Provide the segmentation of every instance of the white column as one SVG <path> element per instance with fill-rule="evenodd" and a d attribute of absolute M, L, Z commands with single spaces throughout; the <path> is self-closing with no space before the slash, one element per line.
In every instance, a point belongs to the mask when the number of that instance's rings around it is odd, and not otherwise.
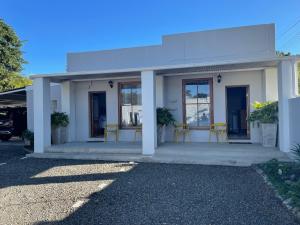
<path fill-rule="evenodd" d="M 67 141 L 70 142 L 75 141 L 76 137 L 75 130 L 76 132 L 75 113 L 75 90 L 74 83 L 71 81 L 66 81 L 61 83 L 61 102 L 62 112 L 65 112 L 69 117 L 69 124 L 67 128 Z"/>
<path fill-rule="evenodd" d="M 142 134 L 143 132 L 142 139 L 142 151 L 144 155 L 153 155 L 157 146 L 157 137 L 156 114 L 156 90 L 155 86 L 156 86 L 155 71 L 142 71 L 141 74 L 142 99 L 142 109 L 143 117 Z"/>
<path fill-rule="evenodd" d="M 294 63 L 288 60 L 284 60 L 279 63 L 278 68 L 278 92 L 279 122 L 279 147 L 281 151 L 286 152 L 290 151 L 290 121 L 289 116 L 290 118 L 289 109 L 289 98 L 292 98 L 294 96 L 293 79 L 294 74 L 295 70 L 293 69 Z"/>
<path fill-rule="evenodd" d="M 50 112 L 50 80 L 47 78 L 35 78 L 33 84 L 34 93 L 33 91 L 34 107 L 34 153 L 43 153 L 46 147 L 51 146 L 51 135 Z"/>

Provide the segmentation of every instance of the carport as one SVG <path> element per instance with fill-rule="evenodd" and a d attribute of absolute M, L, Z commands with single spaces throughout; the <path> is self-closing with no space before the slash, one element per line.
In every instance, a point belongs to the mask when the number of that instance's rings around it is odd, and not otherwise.
<path fill-rule="evenodd" d="M 9 91 L 0 93 L 0 108 L 13 107 L 26 107 L 26 89 L 24 88 L 18 88 L 20 89 L 16 89 Z"/>
<path fill-rule="evenodd" d="M 20 88 L 0 93 L 0 140 L 9 140 L 13 136 L 21 136 L 24 130 L 27 129 L 27 124 L 26 93 L 26 88 Z"/>

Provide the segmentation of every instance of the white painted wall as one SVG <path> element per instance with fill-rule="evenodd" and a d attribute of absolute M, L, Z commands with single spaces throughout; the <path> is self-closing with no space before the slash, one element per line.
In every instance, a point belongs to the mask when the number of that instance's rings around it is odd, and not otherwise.
<path fill-rule="evenodd" d="M 215 30 L 187 33 L 163 36 L 161 45 L 118 49 L 110 50 L 87 52 L 69 53 L 67 56 L 67 72 L 90 71 L 113 69 L 143 68 L 148 67 L 192 63 L 215 63 L 252 60 L 262 60 L 266 58 L 275 57 L 275 28 L 274 24 L 249 26 Z"/>
<path fill-rule="evenodd" d="M 268 69 L 264 69 L 262 78 L 263 90 L 262 90 L 265 94 L 264 99 L 265 97 L 264 101 L 277 101 L 278 99 L 278 81 L 277 72 L 277 68 L 266 68 Z"/>
<path fill-rule="evenodd" d="M 33 100 L 33 90 L 32 86 L 28 86 L 26 89 L 26 97 L 27 115 L 27 128 L 32 131 L 33 131 L 34 127 L 34 119 Z M 51 84 L 50 90 L 51 100 L 52 101 L 57 101 L 57 111 L 60 112 L 61 110 L 61 88 L 59 84 Z"/>
<path fill-rule="evenodd" d="M 176 120 L 181 124 L 183 119 L 182 100 L 182 80 L 185 79 L 201 78 L 206 78 L 213 77 L 214 106 L 214 122 L 226 122 L 225 87 L 233 85 L 250 85 L 250 104 L 256 101 L 263 101 L 263 96 L 262 77 L 263 71 L 257 70 L 258 71 L 233 72 L 221 73 L 222 77 L 222 83 L 217 83 L 217 74 L 209 74 L 177 76 L 171 76 L 165 77 L 165 106 L 171 110 Z M 209 133 L 208 131 L 198 130 L 192 130 L 191 133 L 191 141 L 207 142 Z M 255 143 L 260 142 L 260 129 L 251 125 L 250 127 L 251 137 L 251 142 Z M 171 129 L 168 129 L 166 137 L 166 141 L 173 141 L 173 133 Z"/>
<path fill-rule="evenodd" d="M 89 92 L 102 91 L 106 91 L 107 113 L 107 124 L 118 124 L 118 84 L 121 80 L 114 80 L 114 85 L 112 89 L 108 84 L 108 81 L 95 81 L 75 82 L 75 105 L 76 113 L 75 111 L 76 123 L 76 141 L 86 141 L 90 140 L 90 132 L 89 109 Z M 120 141 L 134 141 L 134 130 L 120 130 Z M 124 82 L 131 81 L 135 81 L 132 79 L 122 80 Z M 114 140 L 114 137 L 110 136 L 109 140 Z"/>
<path fill-rule="evenodd" d="M 300 134 L 299 130 L 300 126 L 300 116 L 299 118 L 300 112 L 300 97 L 295 98 L 289 99 L 290 120 L 290 141 L 291 145 L 298 144 L 300 144 Z"/>
<path fill-rule="evenodd" d="M 226 122 L 225 91 L 225 86 L 230 85 L 250 85 L 250 103 L 257 101 L 264 101 L 264 96 L 272 96 L 277 94 L 272 85 L 266 90 L 262 82 L 266 71 L 256 70 L 258 71 L 232 72 L 222 73 L 222 81 L 219 85 L 216 78 L 217 74 L 186 75 L 182 76 L 171 76 L 163 77 L 157 76 L 156 83 L 156 103 L 157 107 L 164 107 L 170 108 L 175 118 L 178 122 L 182 122 L 182 80 L 187 79 L 205 77 L 213 77 L 214 105 L 214 118 L 215 122 Z M 107 81 L 95 81 L 73 82 L 74 88 L 74 105 L 75 111 L 74 115 L 75 129 L 75 141 L 86 141 L 90 140 L 89 104 L 88 97 L 88 92 L 99 91 L 105 91 L 107 99 L 107 123 L 118 124 L 118 82 L 133 81 L 137 79 L 127 79 L 125 80 L 114 80 L 114 87 L 110 88 Z M 33 130 L 33 103 L 32 88 L 27 91 L 28 128 Z M 51 87 L 51 100 L 58 100 L 58 111 L 61 111 L 61 85 L 55 85 Z M 208 141 L 208 131 L 191 131 L 192 141 Z M 134 130 L 120 130 L 120 141 L 134 141 Z M 256 127 L 251 127 L 251 142 L 260 142 L 260 130 Z M 166 133 L 166 141 L 173 141 L 173 132 L 169 128 Z M 276 75 L 276 69 L 268 72 L 271 74 L 269 79 L 273 82 L 272 78 Z M 109 140 L 114 140 L 112 136 Z"/>

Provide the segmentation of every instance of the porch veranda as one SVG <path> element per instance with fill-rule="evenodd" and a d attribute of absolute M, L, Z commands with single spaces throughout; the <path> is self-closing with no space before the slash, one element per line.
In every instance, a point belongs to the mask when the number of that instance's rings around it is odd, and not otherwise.
<path fill-rule="evenodd" d="M 76 141 L 75 129 L 76 119 L 74 108 L 74 97 L 72 83 L 73 81 L 98 79 L 102 80 L 117 79 L 135 76 L 139 77 L 141 81 L 142 108 L 143 116 L 141 155 L 138 159 L 150 159 L 154 162 L 157 157 L 163 157 L 162 151 L 168 152 L 167 149 L 180 147 L 182 152 L 187 153 L 178 160 L 183 160 L 183 157 L 187 157 L 189 151 L 193 152 L 191 159 L 193 159 L 195 155 L 199 154 L 199 160 L 203 160 L 205 155 L 212 156 L 207 147 L 191 148 L 187 148 L 187 144 L 175 146 L 171 143 L 168 148 L 163 146 L 157 147 L 156 107 L 159 106 L 156 102 L 156 90 L 163 91 L 156 84 L 157 77 L 174 75 L 175 72 L 177 75 L 189 73 L 191 74 L 196 73 L 219 71 L 245 70 L 272 67 L 276 67 L 278 71 L 278 87 L 279 109 L 279 148 L 282 152 L 286 152 L 290 151 L 289 116 L 288 101 L 295 91 L 295 62 L 293 58 L 287 58 L 283 60 L 279 59 L 275 59 L 259 62 L 250 63 L 222 64 L 218 66 L 189 65 L 183 66 L 174 66 L 161 68 L 145 69 L 122 71 L 102 71 L 91 73 L 71 73 L 48 75 L 40 75 L 34 76 L 34 128 L 35 142 L 34 151 L 37 153 L 45 153 L 47 148 L 51 148 L 50 101 L 50 82 L 54 82 L 63 83 L 62 96 L 62 111 L 66 112 L 69 116 L 70 120 L 68 136 L 68 141 L 72 142 Z M 218 154 L 223 153 L 219 156 L 221 162 L 224 157 L 227 163 L 233 160 L 232 157 L 237 157 L 238 161 L 239 150 L 226 159 L 226 151 L 219 148 Z M 253 153 L 254 161 L 260 157 L 259 152 Z M 175 162 L 177 159 L 173 153 L 169 160 Z M 273 158 L 274 150 L 268 159 Z M 243 150 L 245 146 L 243 145 L 239 148 Z M 271 150 L 263 149 L 263 152 Z M 77 153 L 81 155 L 87 153 Z M 229 150 L 232 148 L 230 144 Z"/>
<path fill-rule="evenodd" d="M 218 143 L 163 143 L 157 148 L 154 155 L 150 156 L 146 156 L 142 154 L 142 143 L 130 142 L 76 142 L 48 147 L 44 154 L 32 154 L 36 157 L 57 158 L 76 159 L 125 161 L 148 162 L 173 163 L 192 164 L 220 165 L 233 166 L 249 166 L 253 164 L 262 163 L 274 158 L 283 161 L 288 161 L 290 160 L 286 153 L 281 152 L 278 148 L 265 148 L 258 144 L 240 144 Z"/>

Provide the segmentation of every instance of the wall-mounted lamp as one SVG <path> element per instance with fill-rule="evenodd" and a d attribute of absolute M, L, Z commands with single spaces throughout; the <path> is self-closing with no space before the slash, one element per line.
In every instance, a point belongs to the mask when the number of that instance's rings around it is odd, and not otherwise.
<path fill-rule="evenodd" d="M 108 83 L 111 89 L 112 87 L 113 89 L 113 81 L 111 80 L 109 80 Z"/>
<path fill-rule="evenodd" d="M 221 83 L 222 77 L 220 74 L 217 76 L 217 82 L 220 83 Z"/>

